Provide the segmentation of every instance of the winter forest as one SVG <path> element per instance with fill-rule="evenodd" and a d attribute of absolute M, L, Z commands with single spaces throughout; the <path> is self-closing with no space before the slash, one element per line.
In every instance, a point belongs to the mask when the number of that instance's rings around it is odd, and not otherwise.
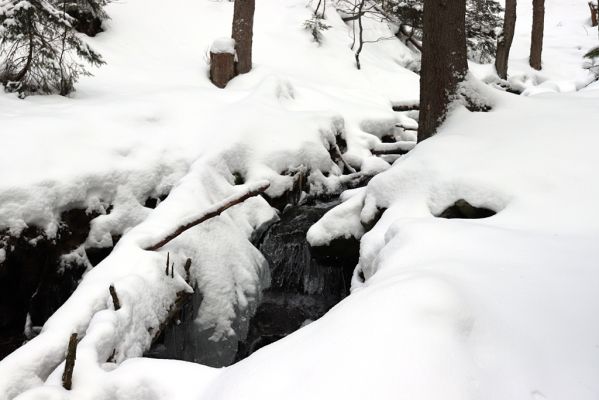
<path fill-rule="evenodd" d="M 0 400 L 398 400 L 598 400 L 599 394 L 599 30 L 598 0 L 0 0 Z"/>

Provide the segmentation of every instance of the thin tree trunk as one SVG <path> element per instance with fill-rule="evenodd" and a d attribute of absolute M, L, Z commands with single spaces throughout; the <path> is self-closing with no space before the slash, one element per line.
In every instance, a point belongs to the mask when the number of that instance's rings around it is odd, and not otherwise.
<path fill-rule="evenodd" d="M 232 30 L 232 37 L 236 43 L 235 47 L 237 55 L 237 73 L 241 74 L 249 72 L 252 67 L 252 52 L 253 30 L 253 26 L 255 6 L 255 0 L 235 0 Z"/>
<path fill-rule="evenodd" d="M 420 107 L 418 141 L 420 142 L 432 136 L 445 118 L 449 104 L 456 96 L 459 84 L 464 78 L 468 72 L 465 26 L 465 20 L 466 0 L 424 0 L 424 15 L 422 53 L 420 84 Z"/>
<path fill-rule="evenodd" d="M 545 13 L 544 0 L 533 0 L 533 16 L 531 42 L 530 60 L 530 66 L 537 70 L 542 70 L 542 52 L 543 46 L 544 24 L 544 15 Z"/>
<path fill-rule="evenodd" d="M 506 0 L 504 19 L 503 30 L 498 39 L 495 64 L 496 69 L 499 77 L 503 79 L 507 79 L 508 63 L 510 51 L 513 40 L 517 15 L 516 9 L 517 7 L 517 0 Z"/>
<path fill-rule="evenodd" d="M 356 66 L 359 71 L 361 68 L 360 55 L 363 48 L 364 41 L 363 40 L 363 24 L 362 17 L 363 13 L 362 12 L 364 4 L 364 0 L 360 0 L 358 11 L 358 48 L 355 54 Z"/>

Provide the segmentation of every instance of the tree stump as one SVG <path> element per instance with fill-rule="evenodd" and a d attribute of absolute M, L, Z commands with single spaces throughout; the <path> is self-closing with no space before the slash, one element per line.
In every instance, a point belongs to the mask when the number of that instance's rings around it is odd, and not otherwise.
<path fill-rule="evenodd" d="M 210 50 L 210 79 L 218 88 L 225 88 L 229 81 L 235 77 L 235 41 L 229 38 L 222 38 L 215 41 Z"/>
<path fill-rule="evenodd" d="M 597 3 L 592 2 L 594 1 L 590 1 L 588 4 L 590 9 L 591 15 L 591 22 L 593 27 L 599 25 L 598 16 L 599 10 L 598 12 L 599 4 Z"/>

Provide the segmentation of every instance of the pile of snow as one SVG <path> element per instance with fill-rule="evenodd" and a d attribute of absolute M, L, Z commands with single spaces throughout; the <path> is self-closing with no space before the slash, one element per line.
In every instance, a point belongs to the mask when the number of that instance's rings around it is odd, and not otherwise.
<path fill-rule="evenodd" d="M 214 41 L 210 49 L 210 52 L 215 54 L 224 53 L 235 54 L 235 40 L 228 37 L 219 38 Z"/>

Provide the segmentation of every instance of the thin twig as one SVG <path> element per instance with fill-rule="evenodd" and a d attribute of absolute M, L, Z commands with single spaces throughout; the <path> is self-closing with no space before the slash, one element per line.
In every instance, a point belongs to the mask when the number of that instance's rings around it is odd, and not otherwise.
<path fill-rule="evenodd" d="M 109 287 L 109 291 L 113 301 L 115 311 L 118 311 L 121 307 L 120 302 L 117 295 L 114 285 L 110 285 Z"/>

